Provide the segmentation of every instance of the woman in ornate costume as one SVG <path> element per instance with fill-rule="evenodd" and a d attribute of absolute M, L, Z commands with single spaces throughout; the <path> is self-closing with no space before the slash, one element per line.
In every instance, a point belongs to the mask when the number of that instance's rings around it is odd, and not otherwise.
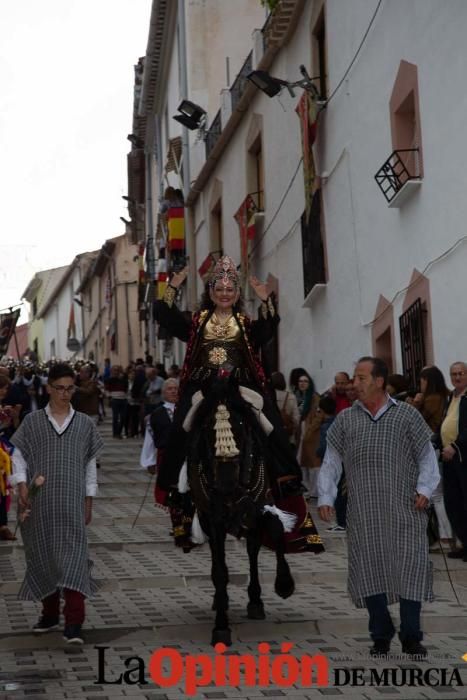
<path fill-rule="evenodd" d="M 174 336 L 188 343 L 180 384 L 179 397 L 168 446 L 161 458 L 157 482 L 160 503 L 164 503 L 166 492 L 176 489 L 180 472 L 195 432 L 191 433 L 190 416 L 194 406 L 202 397 L 207 399 L 215 393 L 215 381 L 222 374 L 229 376 L 232 389 L 249 413 L 254 415 L 259 429 L 262 455 L 268 478 L 269 496 L 281 508 L 292 510 L 291 502 L 298 499 L 302 503 L 301 471 L 285 431 L 270 387 L 257 353 L 273 336 L 279 320 L 273 295 L 268 293 L 266 286 L 254 277 L 250 277 L 250 285 L 261 302 L 257 320 L 251 320 L 243 311 L 239 276 L 234 262 L 225 255 L 218 261 L 202 298 L 199 310 L 191 316 L 178 310 L 174 302 L 178 289 L 187 277 L 187 268 L 172 276 L 163 300 L 156 302 L 156 320 Z M 286 537 L 295 543 L 288 551 L 322 551 L 323 547 L 310 516 L 306 512 L 300 514 L 297 529 Z"/>

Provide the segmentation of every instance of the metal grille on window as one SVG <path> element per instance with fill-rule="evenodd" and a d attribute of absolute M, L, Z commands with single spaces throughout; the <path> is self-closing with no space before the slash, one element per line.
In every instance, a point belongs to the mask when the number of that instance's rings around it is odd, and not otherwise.
<path fill-rule="evenodd" d="M 313 196 L 310 212 L 308 220 L 304 211 L 301 221 L 304 285 L 304 296 L 306 297 L 316 284 L 322 284 L 326 282 L 325 263 L 324 249 L 321 228 L 321 202 L 320 193 L 318 189 Z"/>
<path fill-rule="evenodd" d="M 425 322 L 424 318 L 426 313 L 422 306 L 421 300 L 419 297 L 399 318 L 403 371 L 404 375 L 410 380 L 410 390 L 416 390 L 418 385 L 418 379 L 421 371 L 426 363 L 425 340 Z"/>

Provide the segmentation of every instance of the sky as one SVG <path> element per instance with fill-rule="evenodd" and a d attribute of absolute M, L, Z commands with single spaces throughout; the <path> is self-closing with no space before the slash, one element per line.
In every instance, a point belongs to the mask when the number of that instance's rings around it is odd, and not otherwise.
<path fill-rule="evenodd" d="M 76 254 L 100 248 L 106 239 L 125 232 L 120 216 L 128 217 L 125 201 L 120 198 L 127 193 L 126 155 L 131 146 L 126 138 L 132 129 L 134 66 L 146 50 L 152 0 L 0 0 L 0 310 L 19 303 L 27 284 L 37 271 L 70 264 Z M 27 308 L 23 307 L 20 322 L 27 322 Z"/>

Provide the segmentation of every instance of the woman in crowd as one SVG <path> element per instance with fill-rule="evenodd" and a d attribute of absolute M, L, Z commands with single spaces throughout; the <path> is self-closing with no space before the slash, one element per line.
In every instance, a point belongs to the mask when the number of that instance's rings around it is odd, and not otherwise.
<path fill-rule="evenodd" d="M 436 366 L 424 367 L 420 375 L 420 390 L 411 402 L 421 413 L 435 435 L 439 432 L 448 401 L 449 393 L 443 374 Z M 432 496 L 432 500 L 438 522 L 439 536 L 441 545 L 449 546 L 453 549 L 455 545 L 451 526 L 445 509 L 443 491 L 443 480 L 442 478 Z M 442 464 L 440 466 L 441 478 L 443 475 Z"/>
<path fill-rule="evenodd" d="M 419 410 L 434 433 L 438 432 L 442 421 L 449 395 L 449 391 L 446 385 L 442 372 L 435 366 L 430 366 L 423 369 L 420 375 L 420 392 L 416 394 L 413 400 L 413 405 Z"/>
<path fill-rule="evenodd" d="M 320 437 L 320 428 L 322 420 L 322 415 L 318 409 L 319 407 L 320 395 L 314 391 L 314 383 L 307 373 L 299 377 L 298 382 L 298 393 L 302 394 L 301 409 L 301 429 L 300 442 L 298 452 L 298 458 L 302 471 L 302 478 L 307 491 L 308 498 L 317 496 L 316 485 L 320 460 L 317 456 L 316 451 L 319 445 Z"/>
<path fill-rule="evenodd" d="M 304 369 L 301 374 L 297 378 L 296 383 L 296 387 L 294 390 L 295 397 L 296 397 L 301 419 L 302 421 L 306 418 L 312 407 L 312 400 L 315 392 L 313 381 L 308 373 Z"/>
<path fill-rule="evenodd" d="M 286 384 L 284 375 L 280 372 L 274 372 L 271 376 L 271 385 L 275 392 L 277 405 L 280 412 L 284 428 L 292 445 L 297 445 L 299 439 L 300 413 L 295 395 L 290 391 L 286 391 Z"/>

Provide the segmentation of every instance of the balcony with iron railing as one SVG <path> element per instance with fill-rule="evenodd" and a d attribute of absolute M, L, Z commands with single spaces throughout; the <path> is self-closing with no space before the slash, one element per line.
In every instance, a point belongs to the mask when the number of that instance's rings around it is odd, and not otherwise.
<path fill-rule="evenodd" d="M 252 200 L 255 213 L 264 213 L 264 193 L 263 189 L 258 191 L 248 193 L 247 198 L 249 197 Z"/>
<path fill-rule="evenodd" d="M 235 109 L 243 95 L 247 84 L 247 76 L 252 70 L 253 52 L 251 51 L 248 55 L 243 64 L 230 89 L 231 105 L 231 111 Z M 213 120 L 205 135 L 206 157 L 207 159 L 217 142 L 222 132 L 222 123 L 221 110 L 219 110 Z"/>
<path fill-rule="evenodd" d="M 205 139 L 206 159 L 208 158 L 222 132 L 221 114 L 221 110 L 219 110 L 211 123 L 211 124 L 205 135 Z"/>
<path fill-rule="evenodd" d="M 250 51 L 232 85 L 230 89 L 231 97 L 231 105 L 232 111 L 235 109 L 245 90 L 247 84 L 247 75 L 251 73 L 253 69 L 253 52 Z"/>
<path fill-rule="evenodd" d="M 389 207 L 401 207 L 402 205 L 421 184 L 420 152 L 418 148 L 413 148 L 409 149 L 401 149 L 393 151 L 374 176 L 377 183 L 387 202 Z"/>

